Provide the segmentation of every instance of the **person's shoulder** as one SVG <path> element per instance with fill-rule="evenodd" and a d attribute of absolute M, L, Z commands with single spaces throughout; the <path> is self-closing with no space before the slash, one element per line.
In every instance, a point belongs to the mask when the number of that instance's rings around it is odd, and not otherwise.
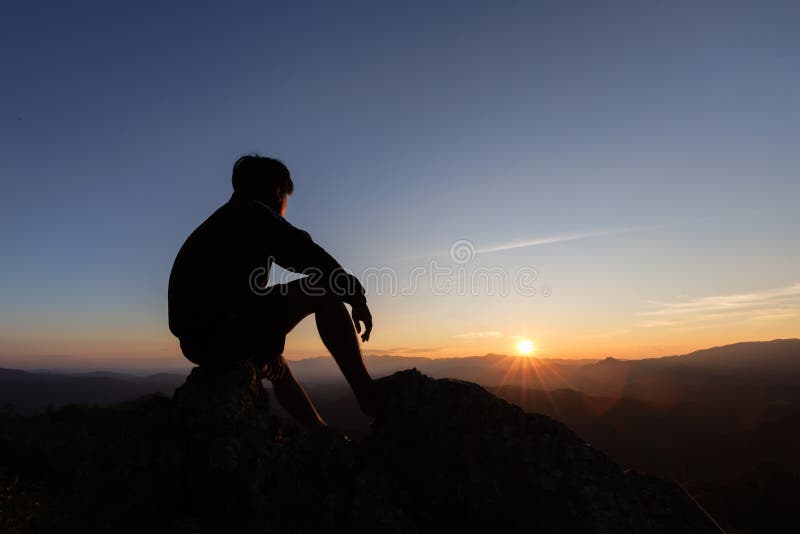
<path fill-rule="evenodd" d="M 230 205 L 230 202 L 226 202 L 209 215 L 198 227 L 195 231 L 200 233 L 209 231 L 214 229 L 230 220 L 232 215 L 234 215 L 237 207 Z"/>
<path fill-rule="evenodd" d="M 235 219 L 238 225 L 245 225 L 249 230 L 256 231 L 262 231 L 266 230 L 277 235 L 282 235 L 287 232 L 291 232 L 296 229 L 275 210 L 266 204 L 257 200 L 246 198 L 238 198 L 234 195 L 228 203 L 231 214 L 231 219 Z"/>
<path fill-rule="evenodd" d="M 279 215 L 271 208 L 266 204 L 258 200 L 246 197 L 240 197 L 234 194 L 223 207 L 229 210 L 234 211 L 254 213 L 271 217 L 279 218 Z"/>

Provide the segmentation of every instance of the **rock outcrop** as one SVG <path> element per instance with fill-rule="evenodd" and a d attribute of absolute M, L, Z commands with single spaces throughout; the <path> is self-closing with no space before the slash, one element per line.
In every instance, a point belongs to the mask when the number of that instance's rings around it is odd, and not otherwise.
<path fill-rule="evenodd" d="M 211 515 L 224 521 L 227 516 L 242 520 L 257 515 L 261 508 L 259 498 L 262 482 L 261 467 L 272 439 L 270 424 L 268 395 L 260 381 L 254 367 L 247 361 L 223 370 L 194 367 L 185 383 L 176 390 L 173 396 L 173 413 L 181 449 L 184 451 L 182 472 L 184 484 L 183 495 L 187 510 L 194 515 Z"/>
<path fill-rule="evenodd" d="M 371 433 L 358 444 L 332 429 L 298 431 L 282 439 L 258 442 L 263 436 L 276 434 L 264 415 L 266 396 L 250 370 L 240 369 L 226 376 L 202 376 L 198 369 L 175 395 L 175 406 L 188 449 L 184 468 L 190 485 L 192 525 L 202 523 L 211 530 L 231 527 L 256 532 L 505 532 L 525 530 L 540 532 L 720 532 L 717 526 L 689 496 L 673 483 L 622 469 L 559 422 L 542 415 L 528 414 L 470 382 L 429 378 L 415 370 L 403 371 L 379 380 L 386 399 L 385 412 L 373 422 Z"/>

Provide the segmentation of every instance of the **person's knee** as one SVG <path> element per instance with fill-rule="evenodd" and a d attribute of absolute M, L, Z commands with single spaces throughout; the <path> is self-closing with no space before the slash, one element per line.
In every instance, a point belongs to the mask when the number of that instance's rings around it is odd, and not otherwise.
<path fill-rule="evenodd" d="M 321 312 L 337 310 L 344 306 L 343 302 L 335 295 L 328 291 L 324 291 L 312 297 L 313 301 L 313 308 L 314 312 Z"/>
<path fill-rule="evenodd" d="M 287 285 L 290 312 L 306 314 L 322 311 L 334 309 L 343 305 L 342 301 L 331 290 L 316 286 L 310 286 L 296 281 Z"/>

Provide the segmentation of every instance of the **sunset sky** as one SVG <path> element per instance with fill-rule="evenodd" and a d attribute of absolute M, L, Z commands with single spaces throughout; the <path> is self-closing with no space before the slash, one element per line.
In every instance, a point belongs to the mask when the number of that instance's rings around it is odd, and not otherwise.
<path fill-rule="evenodd" d="M 253 150 L 285 161 L 297 185 L 286 216 L 364 280 L 376 325 L 365 352 L 437 357 L 516 352 L 519 340 L 533 340 L 535 355 L 549 357 L 649 356 L 683 353 L 715 344 L 800 336 L 800 65 L 800 5 L 796 2 L 456 2 L 234 2 L 235 6 L 167 2 L 13 2 L 4 4 L 0 21 L 0 251 L 0 368 L 173 368 L 187 365 L 167 327 L 167 283 L 172 262 L 185 237 L 230 195 L 230 168 L 237 157 Z M 325 354 L 308 319 L 287 339 L 288 358 Z M 481 276 L 488 271 L 495 278 L 494 295 Z M 476 253 L 460 264 L 451 251 Z M 527 275 L 522 291 L 513 281 Z"/>

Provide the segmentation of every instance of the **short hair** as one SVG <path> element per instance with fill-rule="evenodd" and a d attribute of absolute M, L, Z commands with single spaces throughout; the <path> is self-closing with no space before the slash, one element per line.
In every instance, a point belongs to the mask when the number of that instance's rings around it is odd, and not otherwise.
<path fill-rule="evenodd" d="M 280 195 L 288 195 L 292 194 L 294 187 L 288 168 L 279 160 L 261 156 L 257 154 L 249 154 L 239 158 L 233 166 L 232 183 L 234 191 L 251 198 L 267 198 L 278 189 Z"/>

